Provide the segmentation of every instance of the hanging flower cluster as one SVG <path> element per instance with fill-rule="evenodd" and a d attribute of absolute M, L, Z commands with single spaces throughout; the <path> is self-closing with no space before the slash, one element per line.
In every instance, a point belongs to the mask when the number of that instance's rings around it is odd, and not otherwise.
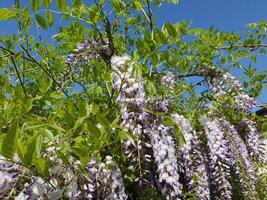
<path fill-rule="evenodd" d="M 217 191 L 223 199 L 231 199 L 232 194 L 232 190 L 230 182 L 230 166 L 231 162 L 229 142 L 225 140 L 224 136 L 224 132 L 221 128 L 218 121 L 213 119 L 212 121 L 202 117 L 201 122 L 203 126 L 204 126 L 208 149 L 209 149 L 208 154 L 210 175 L 212 187 L 212 191 L 217 190 Z"/>
<path fill-rule="evenodd" d="M 100 59 L 101 56 L 109 56 L 111 55 L 111 51 L 108 46 L 108 43 L 104 41 L 98 40 L 91 38 L 88 39 L 78 44 L 77 45 L 75 49 L 73 50 L 74 52 L 68 55 L 67 60 L 66 58 L 66 63 L 71 64 L 69 65 L 74 65 L 80 62 L 81 61 L 89 62 L 95 59 Z"/>
<path fill-rule="evenodd" d="M 171 91 L 172 90 L 174 89 L 175 85 L 175 74 L 171 72 L 167 72 L 162 78 L 161 81 L 162 86 L 163 86 L 167 89 Z"/>
<path fill-rule="evenodd" d="M 258 131 L 256 127 L 256 123 L 251 120 L 247 119 L 245 119 L 241 121 L 239 125 L 239 131 L 241 132 L 241 136 L 243 137 L 250 156 L 254 160 L 262 162 L 266 160 L 265 150 L 263 144 L 261 144 Z"/>
<path fill-rule="evenodd" d="M 14 163 L 8 162 L 6 162 L 4 157 L 0 156 L 0 197 L 2 197 L 7 193 L 10 188 L 14 188 L 14 187 L 19 179 L 20 166 Z M 16 159 L 15 159 L 16 161 L 18 160 Z"/>
<path fill-rule="evenodd" d="M 215 69 L 210 69 L 215 73 L 211 73 L 213 75 L 209 75 L 210 73 L 205 73 L 209 76 L 207 76 L 208 85 L 209 85 L 211 90 L 215 95 L 216 96 L 222 96 L 226 94 L 232 94 L 235 102 L 235 108 L 242 111 L 247 111 L 255 106 L 256 102 L 255 99 L 244 93 L 242 88 L 241 85 L 238 80 L 229 73 L 224 73 L 215 71 Z"/>
<path fill-rule="evenodd" d="M 125 131 L 130 131 L 135 138 L 136 144 L 134 144 L 129 140 L 125 141 L 125 153 L 127 157 L 130 161 L 129 169 L 133 171 L 140 171 L 137 180 L 141 186 L 142 185 L 150 184 L 153 178 L 150 173 L 150 170 L 145 167 L 149 165 L 151 159 L 151 146 L 149 142 L 149 138 L 147 134 L 143 134 L 145 133 L 144 129 L 146 129 L 146 121 L 148 118 L 148 113 L 146 110 L 146 106 L 147 102 L 145 98 L 145 94 L 142 76 L 138 76 L 134 67 L 135 63 L 133 63 L 128 55 L 124 55 L 122 56 L 113 56 L 111 60 L 111 66 L 113 70 L 111 75 L 113 78 L 113 88 L 118 92 L 118 96 L 116 100 L 120 106 L 120 110 L 123 121 L 121 122 L 121 126 L 125 128 Z M 144 157 L 145 159 L 141 161 L 141 157 Z"/>
<path fill-rule="evenodd" d="M 179 181 L 178 166 L 177 157 L 175 149 L 175 144 L 173 138 L 173 133 L 171 128 L 163 125 L 159 123 L 159 125 L 156 121 L 149 133 L 151 138 L 151 144 L 153 148 L 153 156 L 155 160 L 157 167 L 158 177 L 160 185 L 160 189 L 162 193 L 166 195 L 167 199 L 171 198 L 177 198 L 181 196 L 182 190 L 182 186 Z"/>
<path fill-rule="evenodd" d="M 218 118 L 218 120 L 222 129 L 223 129 L 225 134 L 225 138 L 228 140 L 231 147 L 231 158 L 232 156 L 231 162 L 232 168 L 237 177 L 237 181 L 241 183 L 241 188 L 242 186 L 244 190 L 243 192 L 246 197 L 251 196 L 253 196 L 253 198 L 256 198 L 255 189 L 255 181 L 256 179 L 254 173 L 254 168 L 249 158 L 248 152 L 246 147 L 235 127 L 225 120 L 225 118 Z"/>
<path fill-rule="evenodd" d="M 187 190 L 195 195 L 197 199 L 210 199 L 210 193 L 208 176 L 205 164 L 205 158 L 201 150 L 200 142 L 196 132 L 193 129 L 190 123 L 186 118 L 181 115 L 177 114 L 172 114 L 172 120 L 176 123 L 184 137 L 185 143 L 179 147 L 180 157 L 180 162 L 182 166 L 182 173 L 184 174 L 184 178 L 186 182 L 186 186 Z"/>
<path fill-rule="evenodd" d="M 86 191 L 87 189 L 88 194 L 86 199 L 115 199 L 122 200 L 127 199 L 127 194 L 126 196 L 121 172 L 117 165 L 114 163 L 111 156 L 107 156 L 106 158 L 106 162 L 104 163 L 97 163 L 97 162 L 93 160 L 89 162 L 87 166 L 85 168 L 89 176 L 89 180 L 87 185 L 85 187 Z"/>
<path fill-rule="evenodd" d="M 49 170 L 50 178 L 46 178 L 35 176 L 29 169 L 22 167 L 19 160 L 17 159 L 17 165 L 2 158 L 0 164 L 1 168 L 0 175 L 0 198 L 5 199 L 12 188 L 16 188 L 14 192 L 14 199 L 18 200 L 39 199 L 57 200 L 66 197 L 69 199 L 93 199 L 122 200 L 127 199 L 125 192 L 122 176 L 121 172 L 116 163 L 113 161 L 111 156 L 107 156 L 105 162 L 98 162 L 91 160 L 85 167 L 85 169 L 88 174 L 89 179 L 82 175 L 82 174 L 78 167 L 79 161 L 73 161 L 73 167 L 69 166 L 64 166 L 61 160 L 57 157 L 56 159 L 59 163 Z M 18 182 L 23 180 L 25 182 L 22 189 L 16 187 Z"/>

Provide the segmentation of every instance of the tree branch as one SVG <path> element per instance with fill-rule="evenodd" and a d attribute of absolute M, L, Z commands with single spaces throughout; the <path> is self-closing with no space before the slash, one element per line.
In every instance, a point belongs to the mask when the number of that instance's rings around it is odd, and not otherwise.
<path fill-rule="evenodd" d="M 267 44 L 257 44 L 253 45 L 239 44 L 235 44 L 237 45 L 222 46 L 217 48 L 220 49 L 226 49 L 241 48 L 246 48 L 255 49 L 261 47 L 267 48 Z"/>
<path fill-rule="evenodd" d="M 148 11 L 149 22 L 151 33 L 153 30 L 153 25 L 152 16 L 152 12 L 150 6 L 150 0 L 146 0 L 147 7 Z"/>
<path fill-rule="evenodd" d="M 16 74 L 18 77 L 20 83 L 22 87 L 24 93 L 27 98 L 27 93 L 22 80 L 19 73 L 16 63 L 14 59 L 14 55 L 15 55 L 13 51 L 12 53 L 12 51 L 1 46 L 0 47 L 1 49 L 8 52 L 11 59 L 11 61 L 15 69 L 16 73 Z"/>
<path fill-rule="evenodd" d="M 27 93 L 22 80 L 19 73 L 16 63 L 14 59 L 14 57 L 12 54 L 11 59 L 11 60 L 15 69 L 17 75 L 20 83 L 21 85 L 25 96 L 27 97 Z"/>

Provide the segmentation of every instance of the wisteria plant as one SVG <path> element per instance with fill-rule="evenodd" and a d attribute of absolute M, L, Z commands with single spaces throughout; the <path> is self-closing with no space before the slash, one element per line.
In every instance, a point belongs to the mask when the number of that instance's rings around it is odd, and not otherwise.
<path fill-rule="evenodd" d="M 255 67 L 256 59 L 265 55 L 267 30 L 267 21 L 248 24 L 244 34 L 222 32 L 212 27 L 207 30 L 192 27 L 184 21 L 173 23 L 166 22 L 159 28 L 154 11 L 160 12 L 162 4 L 177 4 L 178 1 L 125 0 L 95 1 L 36 0 L 24 1 L 16 0 L 10 8 L 0 8 L 0 19 L 8 23 L 13 22 L 17 29 L 11 34 L 0 33 L 0 199 L 30 200 L 41 199 L 55 200 L 59 199 L 140 200 L 160 199 L 181 200 L 189 199 L 196 200 L 263 200 L 267 198 L 267 187 L 266 150 L 264 144 L 267 128 L 267 118 L 257 116 L 253 113 L 257 97 L 266 90 L 266 70 Z M 238 79 L 232 75 L 233 70 L 238 71 Z M 52 37 L 48 36 L 54 30 L 58 30 Z"/>

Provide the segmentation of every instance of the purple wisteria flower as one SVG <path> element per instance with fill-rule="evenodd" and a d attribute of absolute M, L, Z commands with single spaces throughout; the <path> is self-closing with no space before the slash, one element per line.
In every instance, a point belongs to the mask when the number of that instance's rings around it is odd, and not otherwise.
<path fill-rule="evenodd" d="M 255 99 L 244 93 L 240 83 L 239 82 L 236 78 L 229 73 L 226 73 L 222 74 L 222 72 L 215 72 L 214 71 L 213 76 L 207 76 L 208 85 L 210 86 L 210 90 L 218 97 L 223 96 L 227 94 L 232 94 L 233 97 L 235 102 L 235 108 L 242 111 L 246 112 L 250 109 L 254 107 L 256 103 Z"/>
<path fill-rule="evenodd" d="M 243 119 L 239 124 L 239 131 L 245 142 L 246 146 L 248 150 L 249 155 L 252 159 L 257 161 L 262 162 L 266 161 L 266 155 L 264 147 L 259 137 L 259 133 L 256 127 L 256 123 L 249 119 Z"/>
<path fill-rule="evenodd" d="M 85 185 L 85 188 L 88 192 L 87 198 L 89 199 L 93 199 L 98 198 L 96 199 L 117 200 L 125 200 L 129 197 L 125 194 L 125 190 L 122 175 L 120 170 L 117 165 L 113 160 L 111 156 L 106 156 L 106 161 L 105 163 L 101 162 L 97 162 L 93 160 L 89 162 L 87 166 L 86 165 L 86 170 L 89 176 L 89 180 L 88 184 Z"/>
<path fill-rule="evenodd" d="M 222 199 L 232 199 L 232 188 L 230 182 L 229 182 L 231 178 L 230 174 L 231 160 L 231 155 L 229 142 L 225 139 L 224 132 L 221 128 L 219 123 L 217 119 L 208 120 L 205 116 L 200 119 L 201 124 L 204 126 L 205 134 L 207 141 L 208 150 L 209 158 L 209 165 L 208 165 L 210 173 L 211 181 L 211 187 L 213 188 L 211 192 L 215 192 L 216 189 Z"/>
<path fill-rule="evenodd" d="M 172 91 L 174 89 L 175 83 L 175 77 L 176 77 L 174 73 L 170 72 L 168 72 L 165 74 L 164 75 L 161 80 L 161 84 L 165 87 L 170 91 Z"/>
<path fill-rule="evenodd" d="M 254 169 L 253 165 L 250 160 L 247 148 L 234 126 L 227 122 L 225 118 L 221 117 L 223 118 L 218 118 L 218 120 L 221 126 L 225 132 L 226 133 L 226 137 L 231 145 L 233 150 L 232 149 L 232 154 L 233 158 L 231 163 L 233 169 L 239 180 L 238 180 L 241 184 L 241 186 L 245 189 L 244 192 L 245 196 L 250 197 L 249 200 L 252 196 L 253 198 L 251 199 L 257 199 L 257 197 L 255 189 L 255 184 L 256 178 L 254 173 Z"/>
<path fill-rule="evenodd" d="M 161 124 L 157 124 L 156 120 L 154 125 L 150 131 L 151 142 L 153 150 L 153 153 L 157 167 L 157 171 L 159 175 L 159 182 L 161 186 L 161 192 L 166 195 L 166 199 L 180 199 L 182 192 L 182 186 L 179 181 L 178 164 L 176 152 L 175 145 L 173 138 L 173 133 L 172 129 Z"/>
<path fill-rule="evenodd" d="M 120 107 L 120 112 L 123 120 L 120 125 L 125 128 L 125 131 L 129 131 L 135 138 L 136 144 L 136 148 L 130 140 L 126 140 L 125 145 L 125 152 L 128 158 L 134 163 L 138 160 L 139 163 L 141 158 L 140 153 L 142 149 L 142 154 L 146 155 L 145 150 L 146 148 L 143 141 L 140 141 L 145 137 L 143 133 L 143 127 L 148 116 L 146 109 L 146 103 L 144 87 L 143 81 L 142 77 L 138 76 L 137 75 L 134 69 L 134 63 L 130 59 L 129 55 L 124 55 L 120 56 L 112 56 L 111 63 L 112 69 L 113 71 L 111 75 L 113 79 L 113 88 L 119 92 L 118 97 L 116 100 Z M 132 168 L 134 164 L 130 167 Z M 134 149 L 138 149 L 137 151 Z"/>
<path fill-rule="evenodd" d="M 185 182 L 186 180 L 186 186 L 189 191 L 192 192 L 197 199 L 208 200 L 210 199 L 209 181 L 206 166 L 206 162 L 200 147 L 200 141 L 188 120 L 184 116 L 177 114 L 172 114 L 172 120 L 176 123 L 184 137 L 185 143 L 181 145 L 178 149 L 180 152 L 180 162 L 182 166 Z"/>
<path fill-rule="evenodd" d="M 112 53 L 108 45 L 108 42 L 104 41 L 97 40 L 92 38 L 89 38 L 89 39 L 77 44 L 76 48 L 73 51 L 73 53 L 69 54 L 67 58 L 66 59 L 66 63 L 71 64 L 69 65 L 74 65 L 80 62 L 81 61 L 89 62 L 92 60 L 96 59 L 100 59 L 100 57 L 107 57 L 111 56 Z"/>
<path fill-rule="evenodd" d="M 21 169 L 19 165 L 11 162 L 7 161 L 4 157 L 0 156 L 0 198 L 2 198 L 6 197 L 7 193 L 14 187 L 19 180 L 20 176 Z"/>

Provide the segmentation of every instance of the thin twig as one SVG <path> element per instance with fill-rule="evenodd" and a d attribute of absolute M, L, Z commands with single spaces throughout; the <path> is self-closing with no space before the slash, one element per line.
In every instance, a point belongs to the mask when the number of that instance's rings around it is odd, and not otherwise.
<path fill-rule="evenodd" d="M 22 68 L 23 68 L 22 81 L 23 85 L 25 82 L 25 66 L 26 62 L 25 64 L 25 58 L 24 58 L 25 56 L 23 51 L 23 55 Z M 21 19 L 18 14 L 18 12 L 16 15 L 18 19 L 18 26 L 21 33 L 20 36 L 21 40 L 23 37 L 23 32 L 22 27 L 20 19 L 21 21 Z M 18 10 L 19 8 L 20 10 L 20 4 L 17 2 L 20 2 L 15 0 L 15 2 L 14 2 Z M 27 34 L 25 34 L 26 36 L 26 43 L 28 49 L 28 43 Z"/>
<path fill-rule="evenodd" d="M 8 57 L 12 55 L 10 54 L 4 54 L 6 55 L 1 55 L 0 58 Z"/>
<path fill-rule="evenodd" d="M 22 87 L 24 93 L 27 98 L 27 93 L 21 78 L 17 67 L 16 63 L 14 59 L 14 57 L 12 54 L 11 59 L 11 60 L 15 69 L 17 75 L 20 83 Z"/>
<path fill-rule="evenodd" d="M 267 48 L 267 44 L 257 44 L 253 45 L 239 44 L 235 44 L 237 45 L 222 46 L 217 48 L 220 49 L 226 49 L 241 48 L 248 48 L 253 49 L 261 47 Z"/>
<path fill-rule="evenodd" d="M 150 0 L 146 0 L 147 7 L 148 11 L 149 22 L 151 33 L 153 30 L 153 22 L 152 19 L 153 21 L 152 16 L 152 12 L 150 6 Z"/>
<path fill-rule="evenodd" d="M 11 56 L 11 60 L 14 67 L 20 83 L 22 87 L 24 93 L 27 98 L 27 93 L 21 78 L 17 67 L 16 63 L 14 59 L 14 55 L 15 55 L 13 51 L 12 53 L 12 51 L 1 46 L 0 47 L 1 49 L 5 51 L 9 52 L 10 56 Z"/>

